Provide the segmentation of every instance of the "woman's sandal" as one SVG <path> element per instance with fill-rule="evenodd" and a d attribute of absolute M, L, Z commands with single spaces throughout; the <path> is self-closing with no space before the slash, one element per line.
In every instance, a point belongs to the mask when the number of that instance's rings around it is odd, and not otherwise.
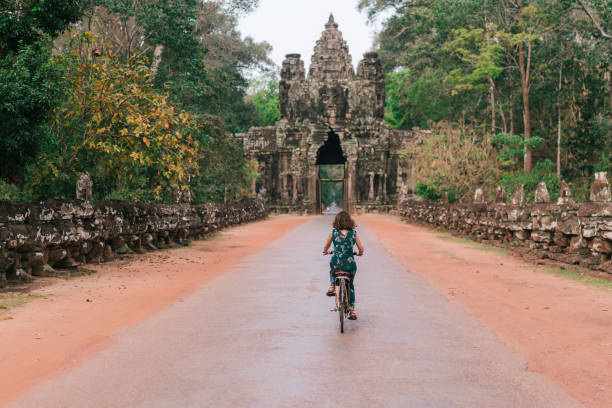
<path fill-rule="evenodd" d="M 349 315 L 348 319 L 353 320 L 357 320 L 357 316 L 354 310 L 350 310 L 349 313 Z"/>
<path fill-rule="evenodd" d="M 331 287 L 330 287 L 326 293 L 327 296 L 334 296 L 335 294 L 335 286 Z"/>

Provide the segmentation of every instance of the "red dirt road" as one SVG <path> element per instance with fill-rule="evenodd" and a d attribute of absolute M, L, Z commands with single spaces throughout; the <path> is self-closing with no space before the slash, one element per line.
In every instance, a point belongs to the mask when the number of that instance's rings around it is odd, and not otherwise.
<path fill-rule="evenodd" d="M 57 282 L 31 293 L 47 296 L 20 307 L 0 314 L 0 360 L 3 368 L 0 372 L 0 407 L 26 392 L 33 386 L 67 371 L 93 356 L 113 343 L 113 334 L 145 319 L 193 292 L 207 282 L 223 274 L 251 254 L 256 253 L 300 224 L 309 221 L 310 217 L 278 216 L 270 219 L 227 229 L 209 241 L 197 241 L 187 248 L 156 252 L 113 263 L 89 267 L 98 271 L 96 274 Z"/>
<path fill-rule="evenodd" d="M 499 338 L 527 360 L 528 370 L 542 374 L 584 405 L 593 408 L 612 407 L 612 291 L 590 287 L 574 281 L 552 275 L 509 255 L 480 249 L 473 244 L 441 238 L 435 231 L 422 227 L 403 223 L 396 217 L 377 215 L 363 215 L 357 221 L 370 229 L 392 255 L 412 272 L 424 277 L 427 281 L 445 291 L 449 299 L 458 304 L 492 330 Z"/>

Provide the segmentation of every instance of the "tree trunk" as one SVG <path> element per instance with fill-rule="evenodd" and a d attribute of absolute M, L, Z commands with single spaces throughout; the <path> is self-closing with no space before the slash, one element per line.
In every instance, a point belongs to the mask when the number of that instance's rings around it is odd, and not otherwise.
<path fill-rule="evenodd" d="M 503 109 L 503 107 L 501 103 L 499 103 L 499 109 L 500 115 L 502 122 L 502 131 L 505 135 L 507 132 L 507 125 L 505 115 Z"/>
<path fill-rule="evenodd" d="M 153 60 L 151 68 L 154 77 L 156 75 L 160 64 L 162 59 L 162 54 L 164 49 L 164 45 L 157 45 L 154 51 Z"/>
<path fill-rule="evenodd" d="M 491 114 L 491 124 L 492 134 L 494 135 L 496 131 L 496 119 L 495 98 L 495 84 L 492 78 L 489 78 L 490 88 L 490 92 Z"/>
<path fill-rule="evenodd" d="M 609 98 L 609 111 L 611 119 L 612 117 L 612 67 L 609 72 L 609 89 L 610 93 Z"/>
<path fill-rule="evenodd" d="M 523 103 L 523 114 L 524 134 L 525 142 L 527 142 L 531 137 L 530 112 L 529 99 L 529 69 L 531 53 L 531 42 L 527 42 L 528 48 L 527 62 L 525 62 L 524 48 L 522 42 L 518 43 L 519 59 L 519 66 L 521 81 L 521 87 Z M 524 150 L 525 152 L 523 165 L 525 172 L 531 172 L 532 168 L 532 152 L 525 146 Z"/>
<path fill-rule="evenodd" d="M 562 69 L 561 67 L 559 72 L 558 93 L 558 105 L 557 142 L 557 156 L 556 160 L 557 168 L 557 174 L 560 178 L 561 172 L 561 95 L 560 95 L 562 84 Z"/>

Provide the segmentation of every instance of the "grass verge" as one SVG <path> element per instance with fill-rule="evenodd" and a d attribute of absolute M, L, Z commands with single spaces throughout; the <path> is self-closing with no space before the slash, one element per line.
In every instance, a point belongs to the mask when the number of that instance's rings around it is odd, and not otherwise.
<path fill-rule="evenodd" d="M 5 294 L 0 294 L 0 315 L 1 315 L 11 309 L 22 306 L 27 303 L 31 301 L 37 299 L 44 298 L 47 296 L 35 294 L 19 293 L 7 293 Z"/>
<path fill-rule="evenodd" d="M 597 287 L 597 288 L 612 291 L 612 281 L 603 278 L 599 278 L 580 273 L 576 271 L 569 269 L 558 268 L 550 267 L 541 267 L 545 272 L 561 277 L 579 282 L 586 285 Z"/>
<path fill-rule="evenodd" d="M 605 290 L 612 291 L 612 280 L 588 275 L 574 270 L 568 265 L 567 269 L 558 267 L 542 266 L 536 266 L 535 270 L 541 271 L 578 282 L 590 286 Z M 473 248 L 487 252 L 491 252 L 511 256 L 510 251 L 500 248 L 490 247 L 475 241 L 465 238 L 457 237 L 448 233 L 440 232 L 436 234 L 437 238 L 447 241 L 465 244 Z"/>
<path fill-rule="evenodd" d="M 501 248 L 487 246 L 478 242 L 471 240 L 467 238 L 463 238 L 454 236 L 448 233 L 438 232 L 440 233 L 436 233 L 436 237 L 443 240 L 453 242 L 464 244 L 469 246 L 475 249 L 482 250 L 482 251 L 508 255 L 510 254 L 508 250 Z"/>

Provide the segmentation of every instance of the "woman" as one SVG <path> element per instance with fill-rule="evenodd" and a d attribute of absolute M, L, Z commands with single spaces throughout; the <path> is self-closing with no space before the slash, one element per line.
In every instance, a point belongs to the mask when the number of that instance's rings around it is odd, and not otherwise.
<path fill-rule="evenodd" d="M 363 256 L 364 249 L 355 230 L 355 223 L 346 211 L 342 211 L 336 215 L 333 224 L 333 228 L 328 237 L 323 249 L 323 254 L 333 254 L 330 264 L 330 279 L 331 285 L 327 292 L 328 296 L 335 296 L 335 278 L 334 273 L 339 270 L 351 272 L 351 276 L 349 284 L 349 319 L 353 320 L 358 319 L 354 308 L 355 298 L 355 294 L 353 282 L 356 271 L 356 265 L 354 257 L 353 247 L 357 245 L 358 251 L 357 256 Z M 328 250 L 333 242 L 334 246 L 334 251 Z"/>

